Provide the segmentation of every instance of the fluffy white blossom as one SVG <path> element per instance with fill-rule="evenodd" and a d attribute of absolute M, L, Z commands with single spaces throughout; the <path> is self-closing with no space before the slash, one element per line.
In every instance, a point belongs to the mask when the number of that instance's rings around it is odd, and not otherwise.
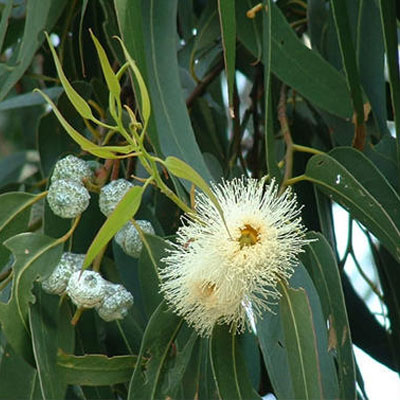
<path fill-rule="evenodd" d="M 206 195 L 200 193 L 196 198 L 196 214 L 183 217 L 183 226 L 177 231 L 177 241 L 163 260 L 165 267 L 159 271 L 162 278 L 161 290 L 171 307 L 202 335 L 210 335 L 215 324 L 229 324 L 233 330 L 242 331 L 249 323 L 246 313 L 250 308 L 255 318 L 260 317 L 264 310 L 270 310 L 270 305 L 275 303 L 280 296 L 277 285 L 280 280 L 287 280 L 292 274 L 297 261 L 296 257 L 302 250 L 302 246 L 307 243 L 295 195 L 289 188 L 282 195 L 278 197 L 278 186 L 273 182 L 267 186 L 263 180 L 241 178 L 211 186 L 222 208 L 226 226 L 216 207 Z"/>

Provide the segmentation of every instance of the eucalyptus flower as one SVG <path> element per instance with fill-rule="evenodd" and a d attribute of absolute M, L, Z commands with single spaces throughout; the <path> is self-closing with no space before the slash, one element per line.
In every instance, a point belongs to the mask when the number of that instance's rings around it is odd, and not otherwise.
<path fill-rule="evenodd" d="M 178 230 L 176 243 L 173 243 L 168 255 L 163 259 L 164 267 L 159 271 L 162 279 L 161 290 L 170 306 L 203 336 L 209 336 L 215 324 L 229 324 L 234 331 L 242 331 L 251 325 L 246 314 L 251 310 L 255 319 L 259 318 L 265 310 L 271 311 L 271 305 L 276 303 L 280 296 L 277 286 L 279 281 L 286 281 L 293 274 L 297 261 L 297 256 L 308 241 L 305 237 L 305 229 L 301 222 L 301 209 L 297 204 L 296 195 L 288 188 L 279 197 L 278 186 L 273 182 L 267 186 L 263 180 L 240 178 L 217 185 L 212 185 L 212 189 L 223 211 L 224 221 L 212 201 L 205 195 L 201 193 L 196 196 L 196 213 L 184 216 L 182 220 L 183 224 Z"/>

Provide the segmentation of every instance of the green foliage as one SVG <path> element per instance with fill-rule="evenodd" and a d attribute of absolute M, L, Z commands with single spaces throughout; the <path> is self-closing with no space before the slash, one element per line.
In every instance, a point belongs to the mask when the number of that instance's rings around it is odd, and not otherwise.
<path fill-rule="evenodd" d="M 0 399 L 161 399 L 258 399 L 271 392 L 279 399 L 364 398 L 362 378 L 352 352 L 354 343 L 396 372 L 400 367 L 400 274 L 400 87 L 397 20 L 394 0 L 308 0 L 304 1 L 208 0 L 129 0 L 68 2 L 64 0 L 45 0 L 24 2 L 2 1 L 0 10 Z M 278 282 L 279 296 L 260 317 L 252 320 L 252 303 L 248 307 L 250 332 L 236 333 L 236 326 L 216 324 L 210 337 L 200 337 L 166 301 L 159 287 L 166 258 L 174 247 L 182 213 L 197 215 L 196 192 L 201 191 L 213 204 L 227 227 L 225 215 L 211 184 L 243 176 L 275 181 L 281 192 L 289 185 L 296 192 L 308 238 L 291 277 Z M 135 298 L 124 319 L 104 322 L 95 311 L 74 306 L 66 293 L 61 296 L 46 294 L 40 284 L 53 272 L 64 250 L 86 254 L 83 267 L 99 271 L 106 280 L 124 285 Z M 71 153 L 88 162 L 95 177 L 78 182 L 90 191 L 91 203 L 86 212 L 70 221 L 54 215 L 45 198 L 55 162 Z M 98 195 L 105 183 L 123 177 L 134 184 L 107 219 L 99 212 Z M 129 222 L 135 226 L 142 251 L 138 260 L 128 256 L 113 238 Z M 349 223 L 334 222 L 350 232 L 343 255 L 334 233 L 333 210 L 338 204 L 348 212 Z M 366 238 L 370 269 L 358 254 L 351 232 L 356 223 Z M 360 272 L 357 281 L 344 267 L 351 256 Z M 149 220 L 157 235 L 144 233 L 136 220 Z M 370 308 L 369 296 L 381 303 L 383 318 Z M 362 279 L 369 290 L 363 297 L 354 290 Z M 195 237 L 183 246 L 189 250 Z"/>

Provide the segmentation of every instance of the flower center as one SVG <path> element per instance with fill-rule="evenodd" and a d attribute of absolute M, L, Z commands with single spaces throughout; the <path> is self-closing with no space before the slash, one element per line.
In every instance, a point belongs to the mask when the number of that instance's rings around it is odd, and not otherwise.
<path fill-rule="evenodd" d="M 216 288 L 216 285 L 211 283 L 207 283 L 207 284 L 201 287 L 201 292 L 204 297 L 210 297 L 214 292 Z"/>
<path fill-rule="evenodd" d="M 241 250 L 244 246 L 251 246 L 257 243 L 259 239 L 259 236 L 258 231 L 251 226 L 246 224 L 243 229 L 242 227 L 241 230 L 241 235 L 238 240 L 240 245 Z"/>

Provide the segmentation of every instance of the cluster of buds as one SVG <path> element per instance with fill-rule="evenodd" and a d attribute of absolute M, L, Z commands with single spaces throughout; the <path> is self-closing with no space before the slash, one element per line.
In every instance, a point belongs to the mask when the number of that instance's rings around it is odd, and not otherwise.
<path fill-rule="evenodd" d="M 76 217 L 86 210 L 89 204 L 90 196 L 85 184 L 93 181 L 93 173 L 87 162 L 72 155 L 69 155 L 56 163 L 52 176 L 47 198 L 50 207 L 55 214 L 63 218 L 72 218 Z M 110 216 L 127 192 L 133 187 L 132 183 L 124 179 L 119 179 L 112 181 L 101 188 L 99 198 L 99 206 L 100 210 L 106 217 Z M 131 257 L 138 258 L 143 246 L 140 234 L 135 226 L 128 222 L 115 234 L 115 239 L 125 253 Z M 155 234 L 154 228 L 150 222 L 145 220 L 138 220 L 136 225 L 143 233 L 150 234 Z"/>
<path fill-rule="evenodd" d="M 117 205 L 128 191 L 133 187 L 132 183 L 124 179 L 119 179 L 111 182 L 103 187 L 101 190 L 99 198 L 99 206 L 101 211 L 105 216 L 109 216 L 113 212 Z M 143 246 L 139 233 L 135 226 L 129 222 L 119 230 L 115 236 L 115 240 L 126 254 L 134 258 L 138 258 Z M 150 222 L 146 220 L 136 220 L 137 224 L 144 234 L 155 234 L 154 228 Z"/>
<path fill-rule="evenodd" d="M 90 181 L 93 177 L 93 172 L 85 161 L 78 158 L 70 154 L 56 163 L 51 179 L 51 184 L 48 191 L 47 200 L 52 211 L 57 215 L 63 218 L 72 218 L 76 217 L 86 210 L 89 204 L 90 196 L 88 191 L 84 185 L 84 181 Z"/>
<path fill-rule="evenodd" d="M 121 319 L 127 315 L 129 309 L 133 303 L 133 298 L 129 291 L 119 284 L 114 284 L 106 280 L 97 272 L 89 270 L 81 271 L 85 255 L 65 252 L 62 256 L 60 261 L 50 276 L 41 283 L 43 288 L 47 293 L 62 295 L 66 293 L 74 304 L 79 307 L 88 308 L 95 308 L 102 319 L 106 321 Z"/>

